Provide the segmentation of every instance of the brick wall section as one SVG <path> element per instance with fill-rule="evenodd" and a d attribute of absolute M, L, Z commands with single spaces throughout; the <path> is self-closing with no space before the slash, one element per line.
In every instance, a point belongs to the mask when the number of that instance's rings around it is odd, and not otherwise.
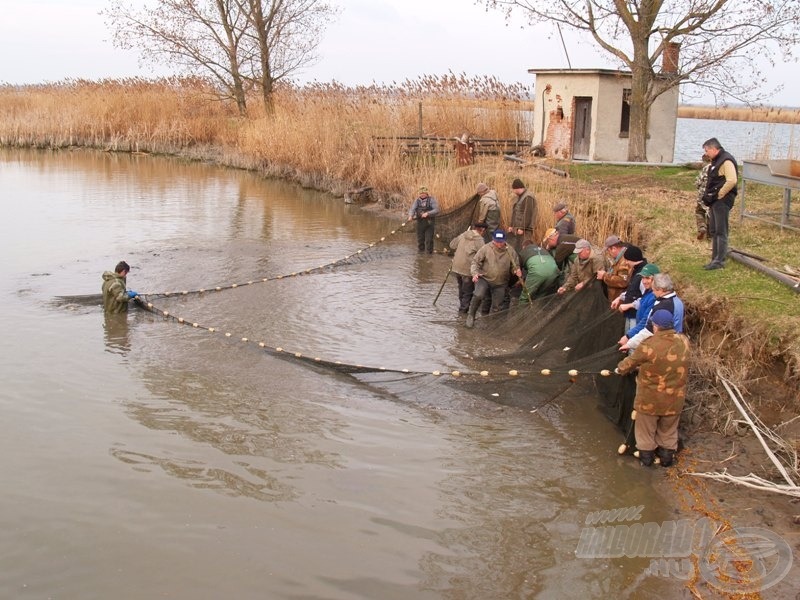
<path fill-rule="evenodd" d="M 560 95 L 556 95 L 556 108 L 550 111 L 545 139 L 546 156 L 555 158 L 568 159 L 571 157 L 572 138 L 572 119 L 565 116 L 562 106 L 562 99 Z M 575 110 L 570 110 L 570 116 Z"/>

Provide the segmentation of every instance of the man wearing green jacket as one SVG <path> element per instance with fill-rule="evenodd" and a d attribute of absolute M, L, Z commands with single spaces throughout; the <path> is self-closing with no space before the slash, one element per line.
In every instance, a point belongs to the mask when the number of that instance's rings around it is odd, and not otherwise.
<path fill-rule="evenodd" d="M 102 276 L 103 282 L 102 289 L 104 309 L 106 313 L 122 313 L 127 312 L 129 300 L 137 296 L 138 292 L 126 290 L 126 277 L 131 268 L 126 261 L 120 261 L 115 268 L 114 272 L 108 271 L 104 272 Z"/>

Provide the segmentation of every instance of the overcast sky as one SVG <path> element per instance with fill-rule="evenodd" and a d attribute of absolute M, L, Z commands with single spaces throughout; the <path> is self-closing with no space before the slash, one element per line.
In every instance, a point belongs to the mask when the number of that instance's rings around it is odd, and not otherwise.
<path fill-rule="evenodd" d="M 343 9 L 339 19 L 328 28 L 321 46 L 319 63 L 301 74 L 300 80 L 337 81 L 350 85 L 400 81 L 426 75 L 442 75 L 450 71 L 470 75 L 493 75 L 503 82 L 533 84 L 535 78 L 527 73 L 528 68 L 566 68 L 570 66 L 559 37 L 545 27 L 535 29 L 520 22 L 508 24 L 500 12 L 487 11 L 472 0 L 330 0 Z M 106 4 L 106 0 L 0 0 L 0 82 L 18 84 L 51 82 L 77 78 L 96 79 L 166 74 L 139 67 L 137 55 L 113 49 L 103 18 L 97 14 Z M 800 78 L 796 77 L 797 64 L 768 68 L 771 81 L 786 87 L 774 96 L 770 104 L 800 107 Z M 580 43 L 573 37 L 567 37 L 569 59 L 573 68 L 616 68 L 587 43 Z"/>

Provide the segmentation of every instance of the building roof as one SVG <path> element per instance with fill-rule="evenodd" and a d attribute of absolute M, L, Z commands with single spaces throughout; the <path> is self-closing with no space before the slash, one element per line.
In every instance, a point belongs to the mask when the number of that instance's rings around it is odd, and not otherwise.
<path fill-rule="evenodd" d="M 559 75 L 599 75 L 620 76 L 629 77 L 632 75 L 630 71 L 626 71 L 610 69 L 566 69 L 562 68 L 548 69 L 540 69 L 533 68 L 528 69 L 528 73 L 534 74 Z"/>

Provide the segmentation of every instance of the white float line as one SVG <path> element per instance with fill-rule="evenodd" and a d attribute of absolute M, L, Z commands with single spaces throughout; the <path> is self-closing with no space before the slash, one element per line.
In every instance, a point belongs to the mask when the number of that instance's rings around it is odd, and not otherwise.
<path fill-rule="evenodd" d="M 537 375 L 547 377 L 554 375 L 567 374 L 573 382 L 580 375 L 594 375 L 609 376 L 614 372 L 607 370 L 602 370 L 598 372 L 580 372 L 574 369 L 564 370 L 541 369 L 540 371 L 524 371 L 513 369 L 506 372 L 491 372 L 487 370 L 483 370 L 423 371 L 399 368 L 377 367 L 362 364 L 344 363 L 340 361 L 314 357 L 295 351 L 288 350 L 280 346 L 271 346 L 262 341 L 257 342 L 246 337 L 236 336 L 229 332 L 224 332 L 220 329 L 212 326 L 208 326 L 179 317 L 155 306 L 141 295 L 135 297 L 142 307 L 152 313 L 185 325 L 212 333 L 223 333 L 224 337 L 244 343 L 252 343 L 265 350 L 306 361 L 377 372 L 389 372 L 419 375 L 450 376 L 454 378 L 465 376 L 477 376 L 484 378 L 505 376 L 513 378 Z"/>

